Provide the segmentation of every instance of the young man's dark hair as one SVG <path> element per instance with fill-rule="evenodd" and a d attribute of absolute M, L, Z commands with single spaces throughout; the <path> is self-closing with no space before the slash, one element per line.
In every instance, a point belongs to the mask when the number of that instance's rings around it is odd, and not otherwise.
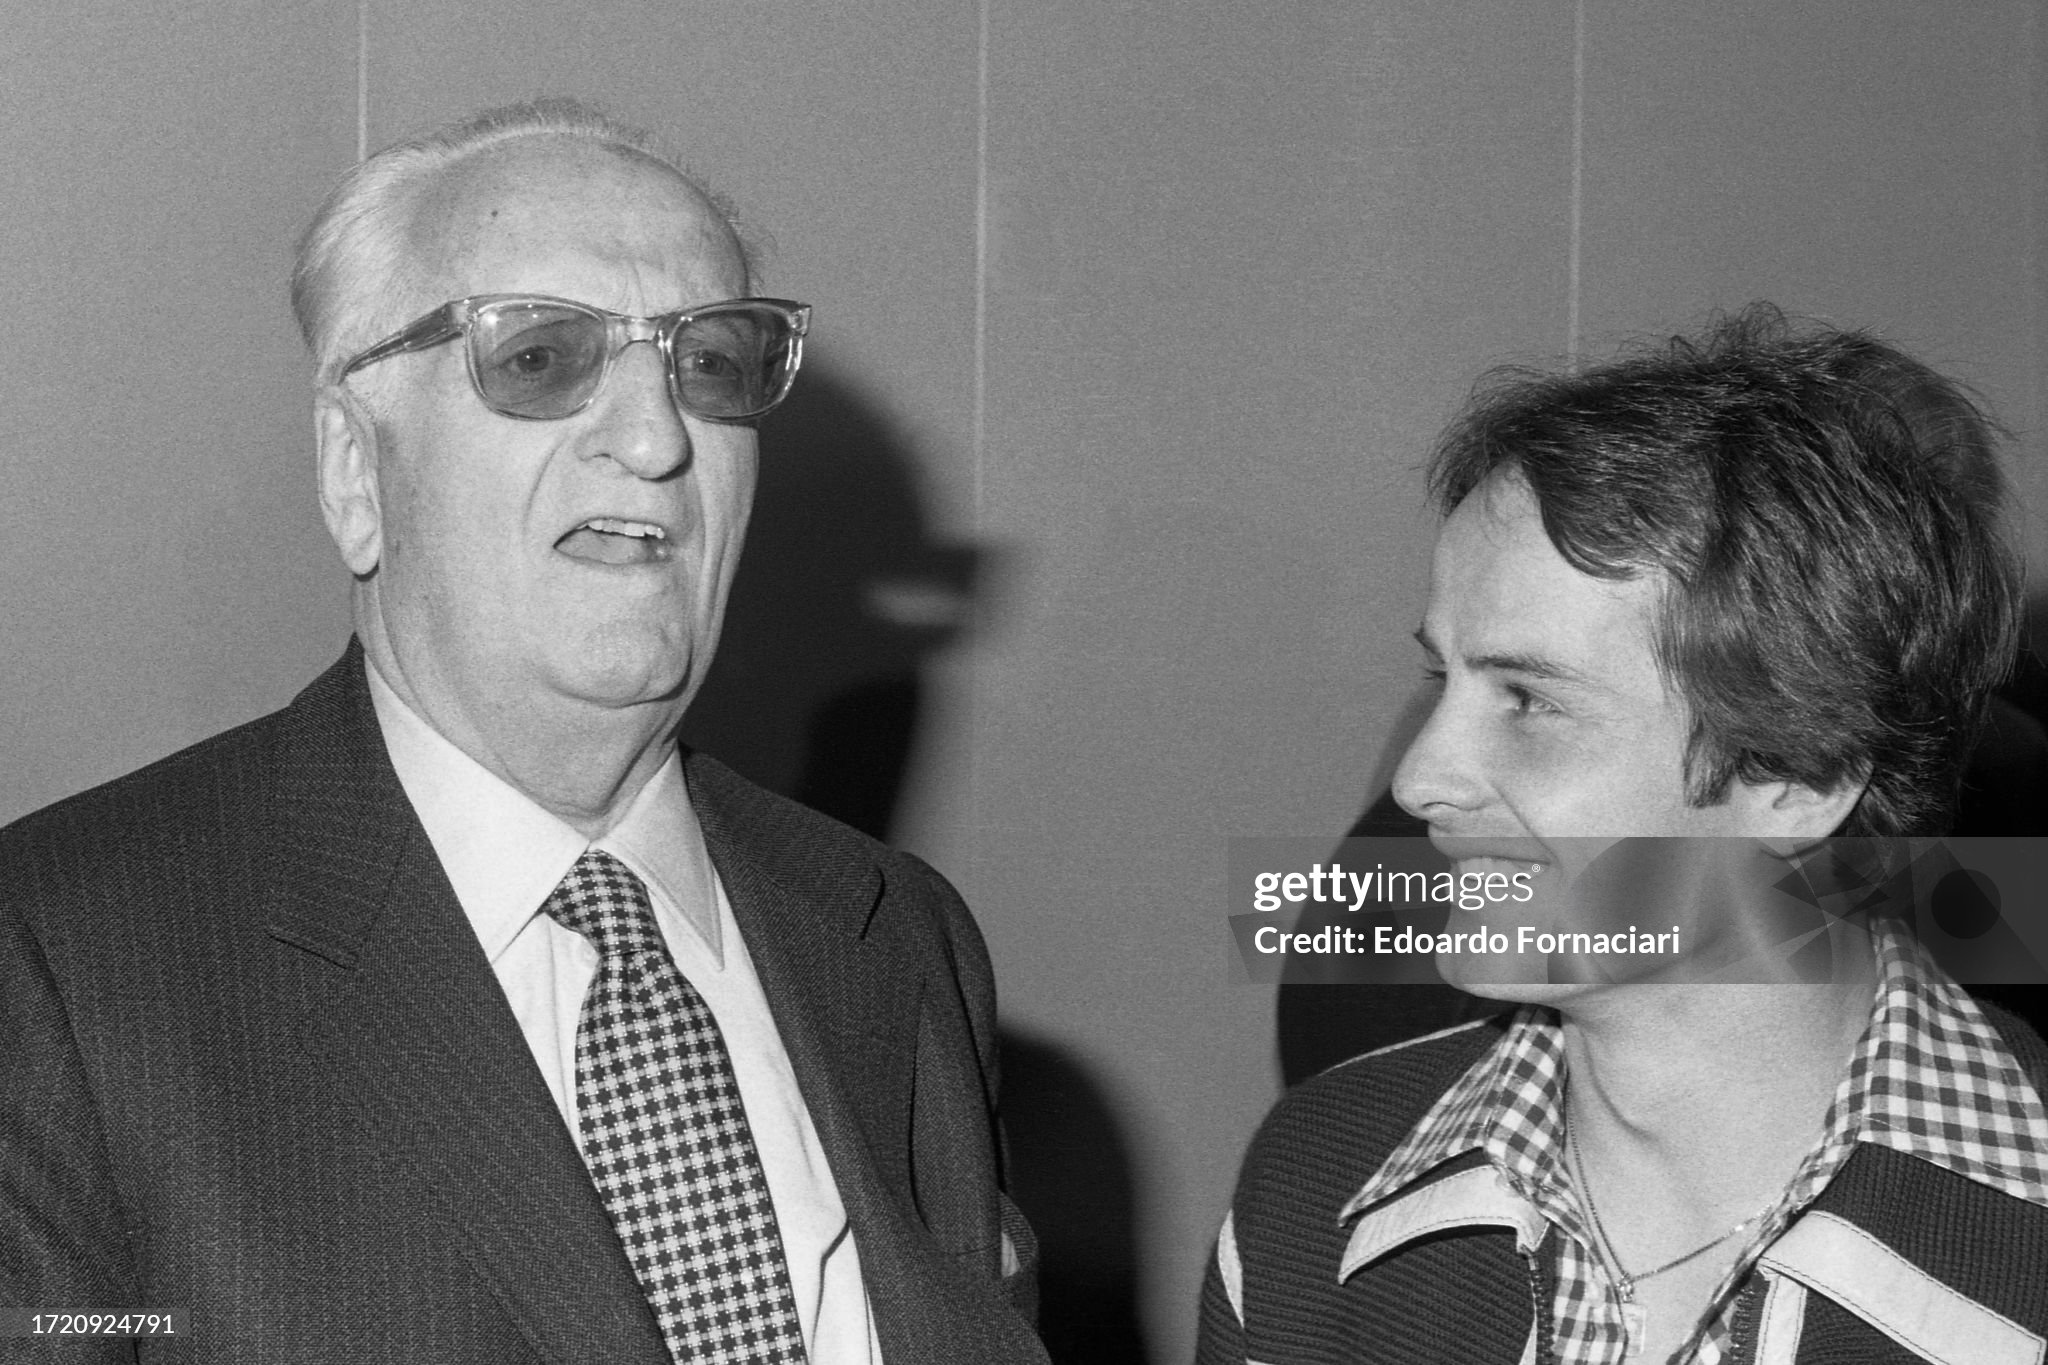
<path fill-rule="evenodd" d="M 2002 534 L 1996 427 L 1963 388 L 1866 332 L 1794 327 L 1769 305 L 1754 305 L 1705 331 L 1576 375 L 1496 370 L 1438 445 L 1431 487 L 1446 515 L 1491 473 L 1511 468 L 1529 484 L 1555 549 L 1583 573 L 1617 581 L 1662 569 L 1669 585 L 1658 619 L 1657 657 L 1694 718 L 1687 770 L 1697 804 L 1720 801 L 1732 780 L 1792 780 L 1818 788 L 1865 779 L 1869 785 L 1840 832 L 1848 836 L 1944 833 L 1990 690 L 2010 668 L 2019 633 L 2019 570 Z"/>

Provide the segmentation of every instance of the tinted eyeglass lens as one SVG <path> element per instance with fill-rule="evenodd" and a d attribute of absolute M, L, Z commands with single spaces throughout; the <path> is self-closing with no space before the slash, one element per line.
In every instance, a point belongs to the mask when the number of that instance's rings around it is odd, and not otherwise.
<path fill-rule="evenodd" d="M 698 314 L 684 320 L 671 338 L 672 374 L 678 400 L 686 410 L 706 418 L 731 420 L 758 416 L 774 406 L 785 395 L 793 375 L 793 335 L 787 318 L 774 309 L 746 307 Z"/>
<path fill-rule="evenodd" d="M 568 415 L 589 399 L 605 368 L 608 344 L 607 325 L 600 316 L 545 303 L 489 304 L 478 310 L 472 326 L 471 341 L 474 372 L 483 397 L 492 407 L 507 414 L 526 418 L 551 419 Z"/>
<path fill-rule="evenodd" d="M 488 304 L 477 309 L 469 332 L 473 370 L 483 398 L 496 411 L 521 418 L 551 419 L 569 416 L 591 399 L 610 359 L 611 333 L 604 315 L 541 301 Z M 709 420 L 742 420 L 765 414 L 786 394 L 795 371 L 796 336 L 788 316 L 774 308 L 736 304 L 685 316 L 675 326 L 670 343 L 672 392 L 684 411 Z"/>

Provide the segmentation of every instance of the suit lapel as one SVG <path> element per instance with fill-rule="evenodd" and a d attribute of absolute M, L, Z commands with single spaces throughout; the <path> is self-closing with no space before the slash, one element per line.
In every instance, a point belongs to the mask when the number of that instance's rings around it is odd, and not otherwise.
<path fill-rule="evenodd" d="M 299 1036 L 359 1108 L 365 1140 L 378 1146 L 381 1166 L 423 1186 L 454 1241 L 542 1356 L 560 1362 L 597 1358 L 667 1364 L 667 1352 L 596 1191 L 535 1067 L 523 1035 L 385 755 L 356 647 L 293 705 L 294 726 L 283 740 L 271 838 L 270 936 L 319 962 Z"/>
<path fill-rule="evenodd" d="M 687 755 L 686 778 L 707 844 L 748 947 L 850 1220 L 884 1356 L 893 1365 L 950 1365 L 961 1359 L 1044 1360 L 1043 1352 L 992 1287 L 926 1227 L 921 1210 L 918 1153 L 912 1150 L 926 991 L 948 988 L 934 976 L 934 925 L 915 921 L 920 910 L 891 895 L 873 854 L 849 834 L 845 840 L 820 840 L 816 816 L 768 796 L 710 759 Z"/>
<path fill-rule="evenodd" d="M 842 1195 L 850 1183 L 878 1179 L 905 1209 L 913 1206 L 909 1121 L 923 975 L 920 965 L 876 919 L 884 884 L 873 862 L 820 857 L 811 840 L 781 837 L 783 811 L 710 760 L 690 754 L 685 777 L 707 842 Z"/>

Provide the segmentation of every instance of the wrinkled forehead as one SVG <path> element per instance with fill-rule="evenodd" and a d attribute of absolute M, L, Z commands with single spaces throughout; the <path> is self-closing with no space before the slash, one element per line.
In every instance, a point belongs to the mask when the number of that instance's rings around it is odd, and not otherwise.
<path fill-rule="evenodd" d="M 522 139 L 480 151 L 444 171 L 418 198 L 408 224 L 408 248 L 427 298 L 418 301 L 423 308 L 453 297 L 483 292 L 569 292 L 583 271 L 616 278 L 613 288 L 645 296 L 583 299 L 615 310 L 652 311 L 744 293 L 747 277 L 742 253 L 723 217 L 698 190 L 670 168 L 642 155 L 580 139 L 553 135 Z"/>

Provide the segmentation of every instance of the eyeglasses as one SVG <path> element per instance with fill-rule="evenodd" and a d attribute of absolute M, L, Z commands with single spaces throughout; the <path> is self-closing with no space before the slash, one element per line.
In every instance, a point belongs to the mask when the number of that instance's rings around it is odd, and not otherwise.
<path fill-rule="evenodd" d="M 737 423 L 765 415 L 785 398 L 799 366 L 811 308 L 785 299 L 747 298 L 716 302 L 651 317 L 632 317 L 561 298 L 521 295 L 479 295 L 447 302 L 346 362 L 340 378 L 393 356 L 429 348 L 460 335 L 466 336 L 468 371 L 474 390 L 488 408 L 512 419 L 551 420 L 572 416 L 592 403 L 618 353 L 633 342 L 654 342 L 664 359 L 670 394 L 680 412 L 706 420 Z"/>

